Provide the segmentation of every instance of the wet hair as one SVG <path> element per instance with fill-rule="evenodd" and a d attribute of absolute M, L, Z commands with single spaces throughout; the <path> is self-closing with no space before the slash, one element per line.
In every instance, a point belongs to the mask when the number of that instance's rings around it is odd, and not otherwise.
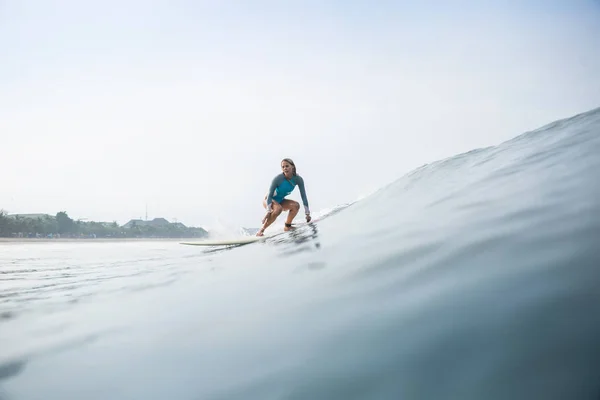
<path fill-rule="evenodd" d="M 296 167 L 293 161 L 289 158 L 285 158 L 280 162 L 283 163 L 284 161 L 288 163 L 292 166 L 293 171 L 293 175 L 296 176 Z"/>

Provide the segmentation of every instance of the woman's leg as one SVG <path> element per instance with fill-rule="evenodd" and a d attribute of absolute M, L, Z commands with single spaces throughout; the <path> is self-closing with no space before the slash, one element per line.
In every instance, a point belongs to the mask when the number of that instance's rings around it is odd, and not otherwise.
<path fill-rule="evenodd" d="M 282 206 L 277 202 L 273 199 L 271 206 L 273 211 L 263 219 L 263 225 L 257 234 L 257 236 L 264 236 L 264 230 L 274 222 L 283 210 Z M 263 201 L 263 207 L 266 209 L 267 206 L 265 198 Z"/>
<path fill-rule="evenodd" d="M 300 207 L 299 203 L 293 200 L 284 199 L 281 203 L 282 210 L 289 211 L 286 221 L 287 226 L 288 225 L 292 225 L 291 224 L 296 215 L 298 214 Z M 291 229 L 291 227 L 285 226 L 284 230 L 287 231 Z"/>

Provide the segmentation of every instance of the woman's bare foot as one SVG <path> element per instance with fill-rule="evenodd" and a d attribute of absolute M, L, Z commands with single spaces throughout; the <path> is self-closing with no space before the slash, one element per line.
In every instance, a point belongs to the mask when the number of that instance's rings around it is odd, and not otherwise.
<path fill-rule="evenodd" d="M 261 228 L 256 234 L 256 236 L 264 236 L 264 228 Z"/>

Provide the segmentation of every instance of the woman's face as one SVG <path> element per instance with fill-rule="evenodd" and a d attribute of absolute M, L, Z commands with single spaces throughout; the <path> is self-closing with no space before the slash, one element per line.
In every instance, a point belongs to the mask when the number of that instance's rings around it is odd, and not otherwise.
<path fill-rule="evenodd" d="M 290 163 L 286 161 L 282 161 L 281 166 L 283 172 L 286 177 L 288 177 L 292 175 L 293 171 L 293 167 Z"/>

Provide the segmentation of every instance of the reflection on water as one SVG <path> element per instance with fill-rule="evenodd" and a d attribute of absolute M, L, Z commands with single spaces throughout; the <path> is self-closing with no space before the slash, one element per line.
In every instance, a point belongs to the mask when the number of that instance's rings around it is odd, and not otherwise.
<path fill-rule="evenodd" d="M 282 256 L 290 256 L 301 252 L 317 250 L 321 248 L 321 244 L 319 240 L 317 224 L 310 223 L 298 227 L 283 234 L 275 236 L 266 240 L 266 243 L 278 246 L 283 246 L 280 251 Z"/>
<path fill-rule="evenodd" d="M 0 364 L 0 381 L 9 378 L 18 374 L 21 372 L 25 365 L 25 361 L 12 361 L 4 364 Z"/>

